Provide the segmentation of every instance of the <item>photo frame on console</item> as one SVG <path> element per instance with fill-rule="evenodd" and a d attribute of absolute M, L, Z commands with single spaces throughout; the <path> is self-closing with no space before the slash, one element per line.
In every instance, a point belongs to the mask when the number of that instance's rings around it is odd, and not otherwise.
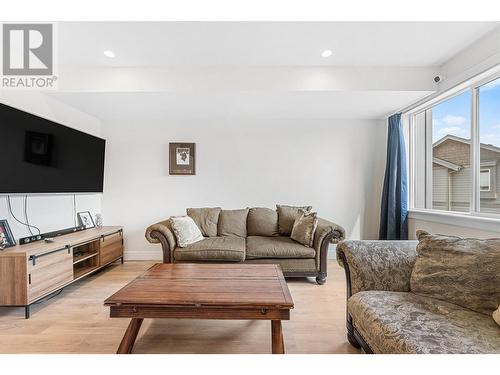
<path fill-rule="evenodd" d="M 6 248 L 11 247 L 16 245 L 16 242 L 9 225 L 7 220 L 0 220 L 0 250 L 2 250 Z"/>
<path fill-rule="evenodd" d="M 169 175 L 195 175 L 195 143 L 169 143 Z"/>
<path fill-rule="evenodd" d="M 87 229 L 90 229 L 95 227 L 95 224 L 93 219 L 92 216 L 89 211 L 86 211 L 82 212 L 78 212 L 77 215 L 79 223 L 79 225 L 84 226 L 86 230 Z"/>

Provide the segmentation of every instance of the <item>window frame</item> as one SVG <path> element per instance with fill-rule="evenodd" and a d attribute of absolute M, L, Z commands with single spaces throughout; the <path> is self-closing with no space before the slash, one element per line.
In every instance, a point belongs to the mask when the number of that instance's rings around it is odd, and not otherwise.
<path fill-rule="evenodd" d="M 482 169 L 488 169 L 480 165 L 480 135 L 479 112 L 479 92 L 481 87 L 500 78 L 499 66 L 492 69 L 496 73 L 483 74 L 450 88 L 426 101 L 420 103 L 415 107 L 403 112 L 403 120 L 408 128 L 409 137 L 407 142 L 409 159 L 408 165 L 409 177 L 408 201 L 410 213 L 415 212 L 420 213 L 420 216 L 439 212 L 439 216 L 446 215 L 455 216 L 471 216 L 479 218 L 500 220 L 500 213 L 496 214 L 480 212 L 481 195 L 490 194 L 492 186 L 491 179 L 492 174 L 490 169 L 490 191 L 480 190 L 480 174 Z M 467 91 L 470 91 L 470 116 L 471 120 L 470 139 L 470 162 L 472 175 L 469 212 L 461 212 L 432 209 L 432 108 Z M 416 160 L 416 116 L 425 113 L 425 178 L 424 195 L 425 207 L 415 207 L 417 187 L 415 178 Z"/>

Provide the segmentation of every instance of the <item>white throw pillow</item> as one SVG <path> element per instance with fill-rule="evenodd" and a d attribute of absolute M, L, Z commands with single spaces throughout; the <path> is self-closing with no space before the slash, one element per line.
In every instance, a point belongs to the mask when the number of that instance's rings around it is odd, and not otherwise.
<path fill-rule="evenodd" d="M 193 243 L 203 240 L 204 238 L 200 230 L 192 218 L 188 216 L 181 217 L 174 217 L 170 218 L 172 228 L 176 237 L 178 246 L 181 247 L 185 247 Z"/>

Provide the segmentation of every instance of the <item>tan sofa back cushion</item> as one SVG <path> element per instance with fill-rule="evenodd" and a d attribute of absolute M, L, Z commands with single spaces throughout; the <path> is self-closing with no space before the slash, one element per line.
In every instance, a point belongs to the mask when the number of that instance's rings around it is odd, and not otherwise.
<path fill-rule="evenodd" d="M 279 235 L 284 236 L 290 236 L 296 219 L 302 214 L 302 211 L 309 212 L 312 208 L 312 206 L 296 206 L 280 205 L 276 205 L 278 216 L 278 221 Z"/>
<path fill-rule="evenodd" d="M 276 211 L 268 208 L 251 208 L 248 215 L 247 230 L 248 236 L 278 236 L 278 216 Z"/>
<path fill-rule="evenodd" d="M 247 218 L 249 211 L 248 207 L 247 209 L 225 210 L 221 210 L 219 215 L 218 228 L 218 236 L 228 236 L 247 237 Z"/>
<path fill-rule="evenodd" d="M 222 208 L 218 207 L 213 208 L 187 208 L 186 212 L 188 216 L 192 218 L 202 233 L 206 237 L 213 237 L 217 236 L 217 229 L 219 214 Z"/>
<path fill-rule="evenodd" d="M 500 298 L 500 239 L 489 239 L 485 240 L 430 234 L 424 231 L 416 231 L 419 242 L 417 249 L 417 258 L 411 275 L 410 284 L 411 291 L 417 294 L 450 302 L 480 313 L 491 315 L 498 306 L 498 302 Z"/>

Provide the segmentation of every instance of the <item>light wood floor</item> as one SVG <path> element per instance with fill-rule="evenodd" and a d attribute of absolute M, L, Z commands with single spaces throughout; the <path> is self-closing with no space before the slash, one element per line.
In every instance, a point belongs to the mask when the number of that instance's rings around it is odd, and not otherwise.
<path fill-rule="evenodd" d="M 102 305 L 105 299 L 153 264 L 153 262 L 130 262 L 114 265 L 90 277 L 65 288 L 60 295 L 32 307 L 32 317 L 25 321 L 23 308 L 0 308 L 0 353 L 114 353 L 128 324 L 128 319 L 109 319 L 109 309 Z M 283 322 L 286 353 L 360 353 L 347 343 L 345 331 L 345 283 L 343 270 L 333 261 L 329 261 L 329 276 L 325 285 L 319 286 L 309 279 L 289 279 L 288 284 L 296 306 L 291 313 L 291 320 Z M 266 354 L 271 352 L 270 321 L 238 321 L 145 319 L 134 348 L 134 353 L 261 353 Z"/>

